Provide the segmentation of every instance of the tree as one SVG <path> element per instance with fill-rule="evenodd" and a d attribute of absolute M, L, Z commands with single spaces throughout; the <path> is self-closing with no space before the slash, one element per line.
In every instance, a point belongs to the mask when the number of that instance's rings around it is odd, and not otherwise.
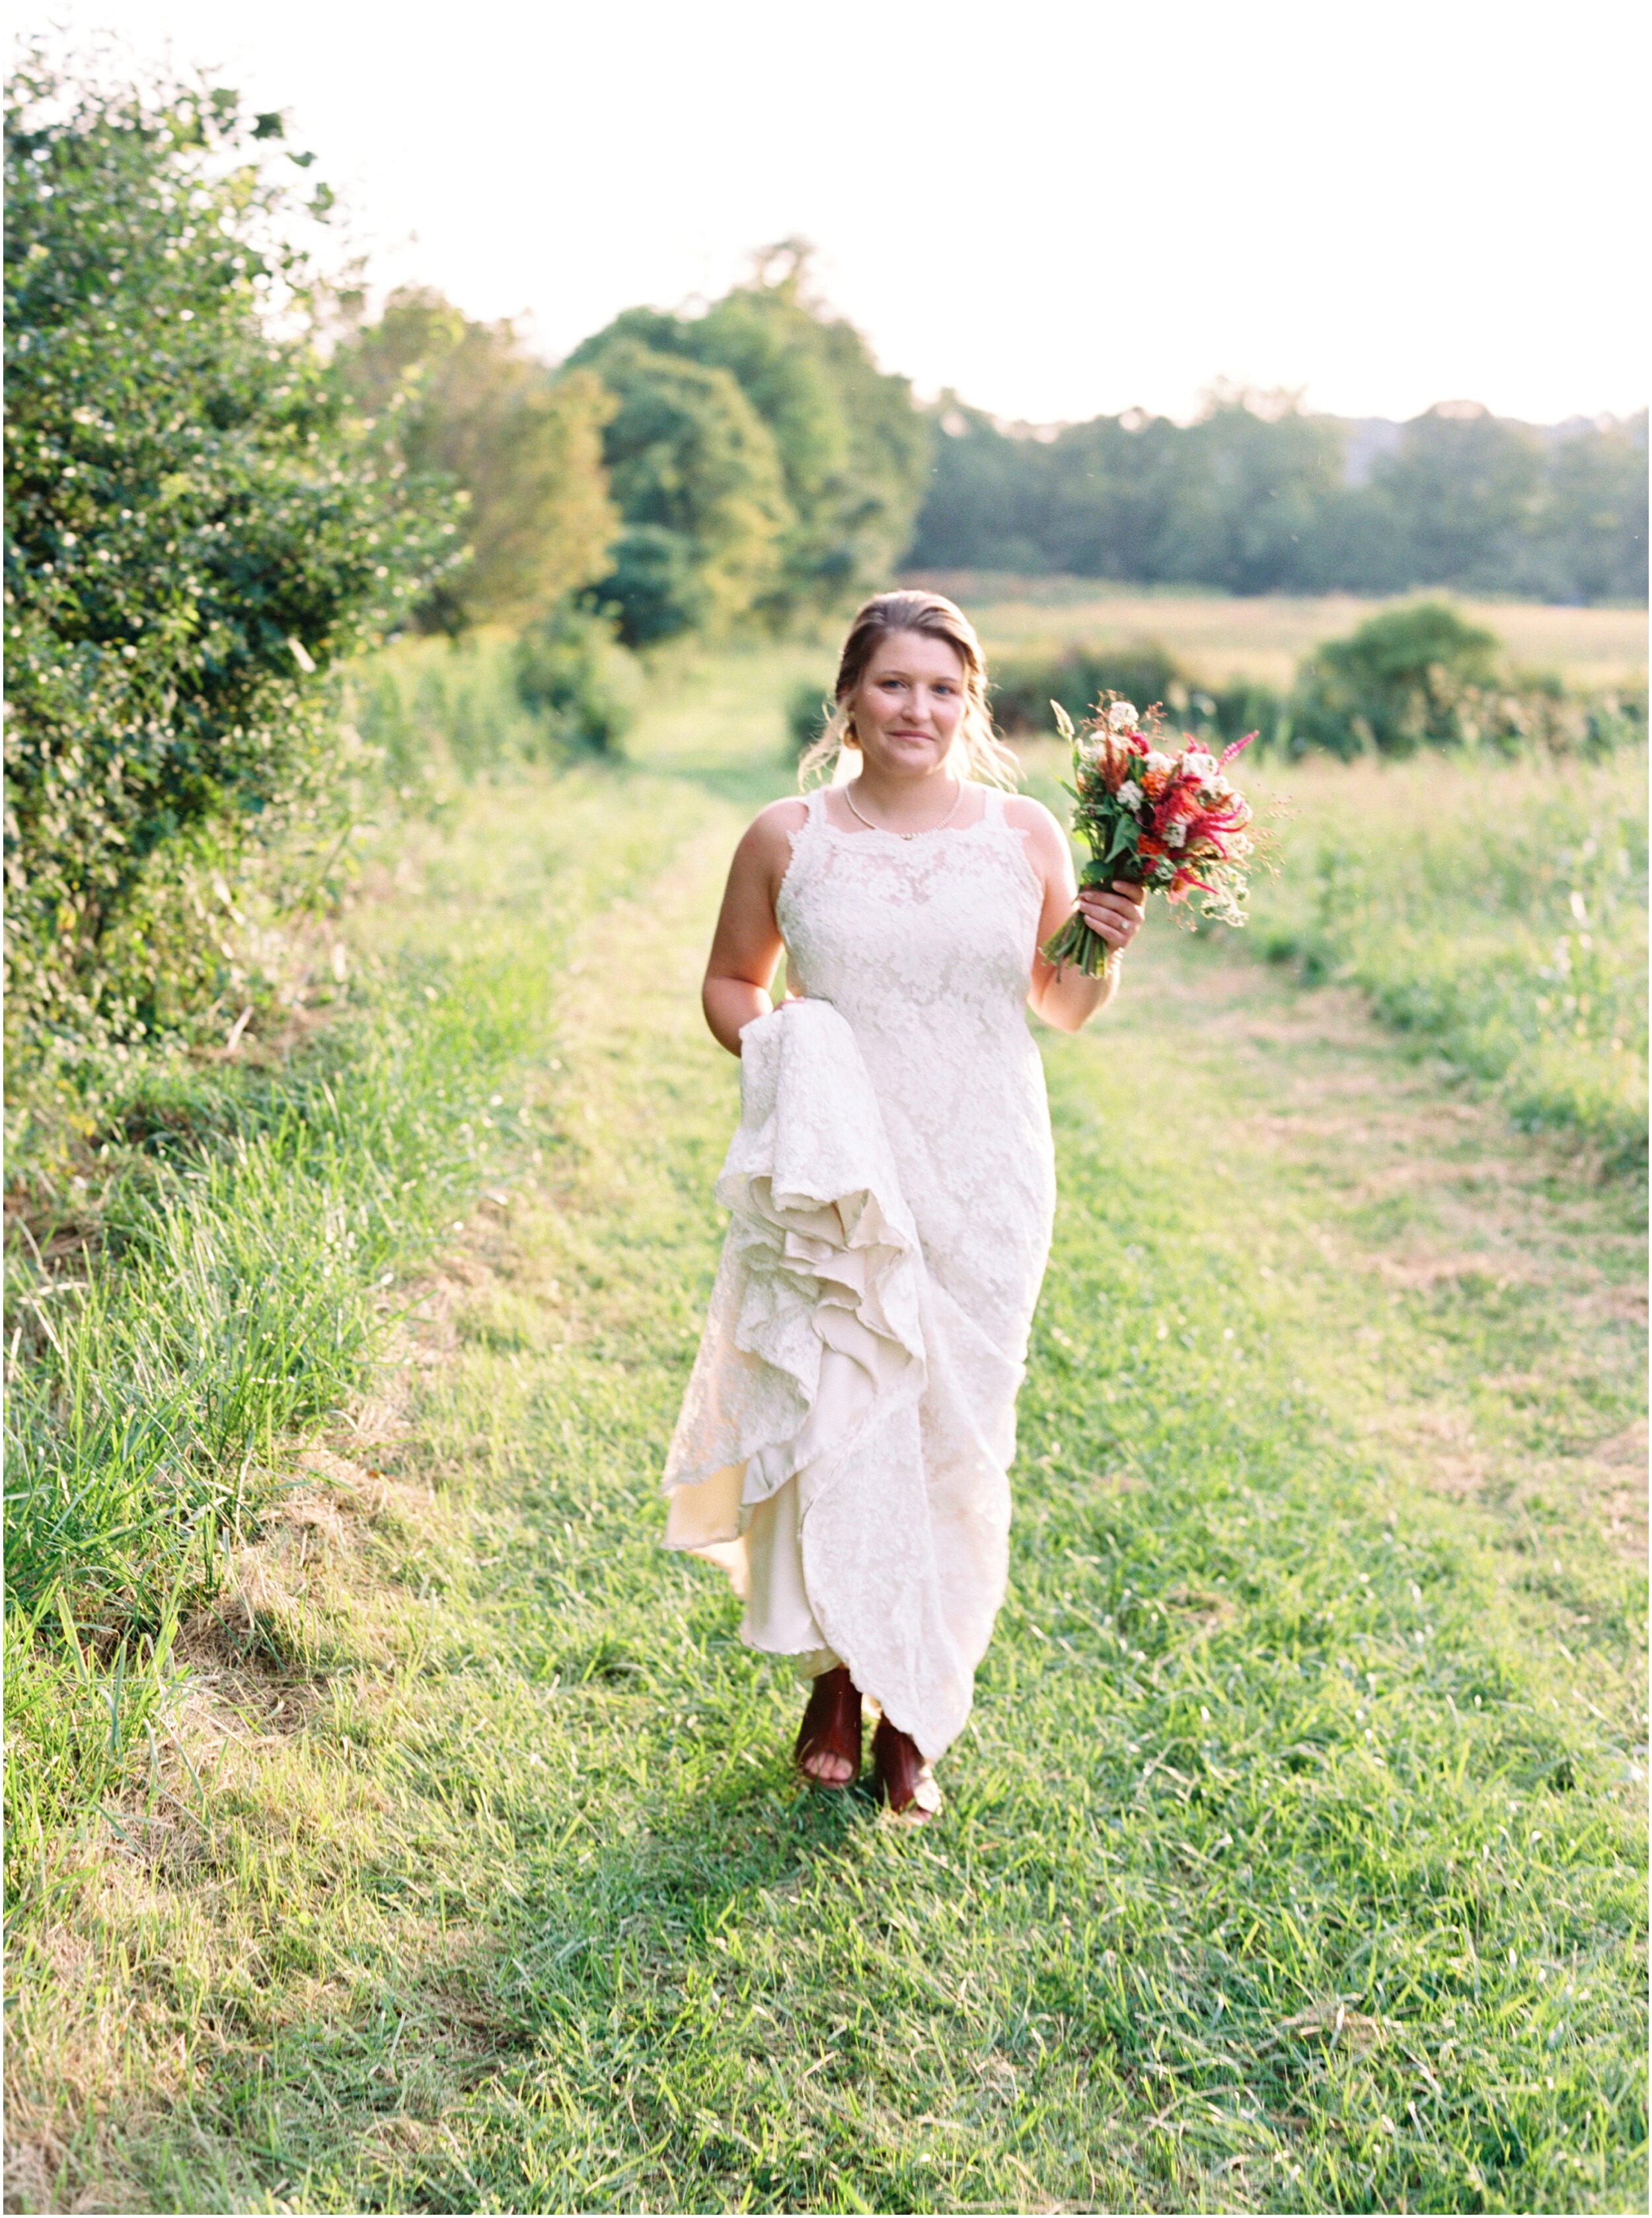
<path fill-rule="evenodd" d="M 595 592 L 618 609 L 622 636 L 638 646 L 693 629 L 719 631 L 758 606 L 779 585 L 784 541 L 794 521 L 773 437 L 728 370 L 651 348 L 628 330 L 605 333 L 580 350 L 574 362 L 594 369 L 617 404 L 604 431 L 604 455 L 625 526 L 614 548 L 613 567 Z"/>
<path fill-rule="evenodd" d="M 1543 449 L 1530 430 L 1497 419 L 1476 403 L 1439 404 L 1406 425 L 1397 450 L 1377 463 L 1371 481 L 1371 500 L 1393 517 L 1407 584 L 1450 584 L 1470 589 L 1506 590 L 1522 577 L 1527 547 L 1539 510 L 1544 469 Z"/>
<path fill-rule="evenodd" d="M 395 475 L 384 434 L 363 424 L 302 327 L 307 269 L 289 239 L 295 213 L 289 194 L 257 158 L 282 134 L 279 116 L 245 117 L 227 88 L 95 90 L 34 53 L 10 87 L 6 118 L 8 443 L 7 633 L 11 718 L 7 755 L 8 949 L 14 1020 L 72 1026 L 117 1017 L 99 951 L 158 854 L 211 826 L 230 840 L 326 771 L 332 736 L 316 682 L 328 665 L 405 614 L 441 573 L 457 537 L 441 505 Z M 140 994 L 121 1021 L 141 1021 Z"/>
<path fill-rule="evenodd" d="M 410 470 L 458 487 L 464 497 L 469 560 L 449 575 L 421 614 L 426 625 L 451 631 L 488 621 L 519 625 L 543 616 L 566 597 L 603 575 L 621 522 L 608 492 L 601 437 L 615 405 L 594 374 L 584 370 L 559 378 L 525 353 L 508 321 L 488 325 L 469 321 L 434 290 L 409 287 L 392 294 L 378 322 L 357 333 L 339 350 L 340 367 L 365 406 L 377 412 L 401 401 L 398 436 Z"/>
<path fill-rule="evenodd" d="M 948 390 L 932 411 L 935 430 L 927 486 L 906 561 L 916 568 L 998 570 L 1040 573 L 1052 567 L 1050 449 L 1003 430 L 986 412 L 966 405 Z M 1074 455 L 1063 458 L 1082 482 L 1084 465 Z M 1082 556 L 1061 566 L 1078 570 L 1088 567 Z"/>
<path fill-rule="evenodd" d="M 761 613 L 779 622 L 804 607 L 831 607 L 885 580 L 908 544 L 927 475 L 931 432 L 904 379 L 879 372 L 860 332 L 829 313 L 807 288 L 807 250 L 790 241 L 761 257 L 756 276 L 693 319 L 649 309 L 629 310 L 575 351 L 572 362 L 600 365 L 611 349 L 624 341 L 728 372 L 770 434 L 782 475 L 789 515 L 780 542 L 777 573 L 761 598 Z"/>
<path fill-rule="evenodd" d="M 1577 598 L 1636 598 L 1646 591 L 1645 419 L 1543 437 L 1466 404 L 1441 406 L 1405 426 L 1367 484 L 1349 481 L 1346 424 L 1304 413 L 1292 396 L 1219 389 L 1199 420 L 1186 427 L 1135 412 L 1045 431 L 1003 426 L 947 393 L 932 413 L 938 432 L 928 486 L 907 560 L 919 567 L 1003 569 L 1208 585 L 1241 593 L 1339 589 L 1389 594 L 1424 583 Z"/>
<path fill-rule="evenodd" d="M 1340 489 L 1344 474 L 1342 433 L 1331 419 L 1305 415 L 1297 395 L 1217 389 L 1199 419 L 1174 442 L 1174 480 L 1155 552 L 1155 572 L 1166 579 L 1216 585 L 1239 594 L 1314 590 L 1315 542 L 1321 518 Z"/>
<path fill-rule="evenodd" d="M 1542 539 L 1550 553 L 1552 590 L 1579 599 L 1644 601 L 1648 589 L 1648 491 L 1647 418 L 1644 411 L 1629 423 L 1597 426 L 1558 442 L 1550 459 L 1541 512 Z"/>

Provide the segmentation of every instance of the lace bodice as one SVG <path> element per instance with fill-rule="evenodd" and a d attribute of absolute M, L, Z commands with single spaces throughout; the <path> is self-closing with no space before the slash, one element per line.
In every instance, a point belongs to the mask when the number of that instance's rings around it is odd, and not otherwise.
<path fill-rule="evenodd" d="M 974 1307 L 984 1301 L 984 1323 L 1005 1333 L 1018 1363 L 1042 1267 L 1053 1199 L 1053 1166 L 1041 1064 L 1025 1019 L 1043 892 L 997 790 L 982 788 L 983 812 L 972 824 L 904 838 L 891 832 L 839 829 L 826 818 L 824 792 L 811 795 L 775 905 L 793 991 L 829 1001 L 849 1021 L 873 1080 L 901 1176 L 932 1271 Z"/>

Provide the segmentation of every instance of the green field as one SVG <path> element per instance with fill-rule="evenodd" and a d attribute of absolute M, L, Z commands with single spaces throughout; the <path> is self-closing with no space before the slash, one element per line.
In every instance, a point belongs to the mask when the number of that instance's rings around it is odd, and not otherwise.
<path fill-rule="evenodd" d="M 1045 1035 L 1063 1204 L 1022 1407 L 1011 1588 L 938 1826 L 913 1836 L 790 1778 L 796 1686 L 737 1643 L 737 1607 L 715 1574 L 661 1552 L 657 1478 L 721 1234 L 710 1187 L 736 1112 L 736 1069 L 704 1035 L 694 988 L 729 849 L 751 807 L 786 786 L 777 703 L 817 659 L 804 647 L 686 661 L 661 679 L 628 765 L 480 774 L 426 821 L 388 827 L 347 922 L 346 1006 L 284 1072 L 199 1065 L 132 1074 L 87 1293 L 25 1271 L 34 1491 L 15 1454 L 9 1740 L 11 2202 L 19 2209 L 1604 2209 L 1644 2207 L 1643 1189 L 1574 1124 L 1529 1131 L 1448 1035 L 1373 1019 L 1383 932 L 1425 951 L 1454 927 L 1430 837 L 1467 836 L 1473 793 L 1447 765 L 1380 788 L 1305 780 L 1256 947 L 1152 925 L 1115 1008 L 1077 1040 Z M 1394 864 L 1388 907 L 1302 894 L 1302 858 L 1350 849 L 1378 796 Z M 1536 788 L 1527 784 L 1490 932 L 1517 929 Z"/>
<path fill-rule="evenodd" d="M 1078 579 L 1019 579 L 985 573 L 935 573 L 922 581 L 954 596 L 969 612 L 988 648 L 1023 654 L 1073 644 L 1121 644 L 1140 638 L 1158 641 L 1208 684 L 1246 678 L 1282 689 L 1289 685 L 1298 661 L 1320 641 L 1351 632 L 1383 604 L 1345 595 L 1241 598 L 1181 590 L 1132 588 Z M 1465 614 L 1500 637 L 1512 662 L 1521 666 L 1556 672 L 1585 690 L 1646 677 L 1647 624 L 1644 609 L 1556 606 L 1504 600 L 1481 602 L 1452 596 Z"/>

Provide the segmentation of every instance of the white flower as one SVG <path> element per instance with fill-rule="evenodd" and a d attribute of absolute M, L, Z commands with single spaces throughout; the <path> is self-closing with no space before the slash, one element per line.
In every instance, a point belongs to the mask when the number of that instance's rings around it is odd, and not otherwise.
<path fill-rule="evenodd" d="M 1217 765 L 1214 758 L 1207 752 L 1196 749 L 1189 749 L 1183 757 L 1183 769 L 1188 776 L 1207 784 L 1214 778 L 1217 772 Z"/>
<path fill-rule="evenodd" d="M 1178 848 L 1184 846 L 1187 835 L 1187 825 L 1180 820 L 1172 822 L 1166 829 L 1164 836 L 1167 846 Z"/>
<path fill-rule="evenodd" d="M 1107 721 L 1113 730 L 1121 732 L 1133 730 L 1138 721 L 1138 712 L 1133 704 L 1121 701 L 1111 705 L 1107 713 Z"/>
<path fill-rule="evenodd" d="M 1107 752 L 1104 743 L 1095 740 L 1085 740 L 1079 743 L 1078 751 L 1081 759 L 1089 764 L 1094 765 L 1102 760 Z"/>
<path fill-rule="evenodd" d="M 1117 797 L 1121 803 L 1133 813 L 1139 813 L 1144 799 L 1142 790 L 1132 780 L 1127 780 L 1120 786 Z"/>
<path fill-rule="evenodd" d="M 1171 768 L 1171 758 L 1159 750 L 1151 750 L 1146 759 L 1146 766 L 1150 769 L 1167 773 Z"/>

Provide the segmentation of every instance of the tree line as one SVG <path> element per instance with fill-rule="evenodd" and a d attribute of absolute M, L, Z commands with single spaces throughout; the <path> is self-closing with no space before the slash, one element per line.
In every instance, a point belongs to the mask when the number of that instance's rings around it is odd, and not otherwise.
<path fill-rule="evenodd" d="M 929 483 L 908 561 L 910 567 L 1068 573 L 1125 581 L 1207 585 L 1240 594 L 1342 591 L 1376 596 L 1432 586 L 1575 602 L 1642 598 L 1647 592 L 1647 418 L 1543 430 L 1500 419 L 1471 403 L 1443 403 L 1403 425 L 1359 425 L 1306 412 L 1292 396 L 1218 390 L 1191 425 L 1133 411 L 1041 432 L 1003 426 L 949 393 L 940 405 Z M 1375 431 L 1382 443 L 1364 468 L 1361 434 Z"/>

